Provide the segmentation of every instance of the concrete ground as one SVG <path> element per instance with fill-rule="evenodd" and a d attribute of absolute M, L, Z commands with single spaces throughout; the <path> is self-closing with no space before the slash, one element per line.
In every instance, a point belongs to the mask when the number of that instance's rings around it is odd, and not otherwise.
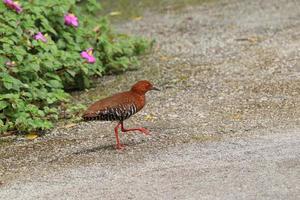
<path fill-rule="evenodd" d="M 99 80 L 98 87 L 86 93 L 74 94 L 77 101 L 93 101 L 115 92 L 129 88 L 136 80 L 149 79 L 162 88 L 162 92 L 147 94 L 148 104 L 143 110 L 125 123 L 127 127 L 144 126 L 151 130 L 152 135 L 147 137 L 137 133 L 125 134 L 120 140 L 127 145 L 125 152 L 118 152 L 113 149 L 114 139 L 113 131 L 114 123 L 100 122 L 82 122 L 74 126 L 57 128 L 45 136 L 32 140 L 20 138 L 1 140 L 0 155 L 0 199 L 205 199 L 300 199 L 300 193 L 300 38 L 300 1 L 292 0 L 221 0 L 208 2 L 200 5 L 187 8 L 179 12 L 167 11 L 161 14 L 148 12 L 142 19 L 116 25 L 120 31 L 155 38 L 156 42 L 153 52 L 144 58 L 143 67 L 139 70 L 116 76 L 108 76 Z"/>
<path fill-rule="evenodd" d="M 87 167 L 73 167 L 60 171 L 52 171 L 42 176 L 36 175 L 26 180 L 16 183 L 4 188 L 0 191 L 1 199 L 115 199 L 242 199 L 299 199 L 300 181 L 299 153 L 300 137 L 295 137 L 298 131 L 285 131 L 272 134 L 257 135 L 249 137 L 234 137 L 220 141 L 201 144 L 194 143 L 175 146 L 158 151 L 154 154 L 146 154 L 142 161 L 137 162 L 123 163 L 123 160 L 128 160 L 128 154 L 115 155 L 116 162 L 113 166 L 109 163 L 96 163 Z M 130 157 L 134 156 L 135 152 L 131 152 Z"/>

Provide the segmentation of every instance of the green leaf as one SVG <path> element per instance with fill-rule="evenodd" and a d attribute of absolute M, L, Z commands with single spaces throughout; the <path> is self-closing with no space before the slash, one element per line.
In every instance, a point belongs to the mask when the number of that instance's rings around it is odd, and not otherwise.
<path fill-rule="evenodd" d="M 8 106 L 9 104 L 5 101 L 0 101 L 0 110 L 2 110 Z"/>
<path fill-rule="evenodd" d="M 12 39 L 7 38 L 2 38 L 1 37 L 0 42 L 6 43 L 12 45 L 15 43 L 11 40 Z"/>
<path fill-rule="evenodd" d="M 57 33 L 50 25 L 47 19 L 43 18 L 42 20 L 41 18 L 42 24 L 42 25 L 45 29 L 45 30 L 54 34 L 55 35 L 57 35 Z"/>
<path fill-rule="evenodd" d="M 56 80 L 50 80 L 49 83 L 51 86 L 51 87 L 56 88 L 63 88 L 63 86 L 61 82 L 62 81 Z"/>
<path fill-rule="evenodd" d="M 22 86 L 22 82 L 6 73 L 0 73 L 0 77 L 2 81 L 5 88 L 9 90 L 12 89 L 18 91 L 19 91 L 20 87 Z"/>
<path fill-rule="evenodd" d="M 24 10 L 20 15 L 6 7 L 4 3 L 0 3 L 0 117 L 0 133 L 7 130 L 33 131 L 52 128 L 52 121 L 58 120 L 60 113 L 60 106 L 62 102 L 68 104 L 70 100 L 70 95 L 62 89 L 84 89 L 90 87 L 91 78 L 96 75 L 100 76 L 106 71 L 112 72 L 123 71 L 134 65 L 137 60 L 136 56 L 144 52 L 150 46 L 148 41 L 128 35 L 117 34 L 113 32 L 106 17 L 99 17 L 99 11 L 101 7 L 98 0 L 88 0 L 84 1 L 74 0 L 34 0 L 34 1 L 21 1 Z M 85 64 L 79 53 L 90 47 L 94 48 L 94 52 L 97 62 L 93 64 Z M 80 24 L 77 28 L 64 25 L 64 15 L 67 11 L 73 13 L 79 18 Z M 47 42 L 37 41 L 32 37 L 39 32 L 47 35 Z M 78 109 L 68 109 L 68 113 L 75 117 L 78 113 Z M 15 66 L 5 66 L 7 61 L 15 62 Z"/>
<path fill-rule="evenodd" d="M 11 100 L 15 100 L 19 98 L 19 94 L 17 93 L 6 93 L 8 94 L 4 94 L 0 95 L 0 100 L 6 99 Z"/>
<path fill-rule="evenodd" d="M 76 73 L 75 71 L 67 69 L 66 71 L 73 77 L 75 77 Z"/>

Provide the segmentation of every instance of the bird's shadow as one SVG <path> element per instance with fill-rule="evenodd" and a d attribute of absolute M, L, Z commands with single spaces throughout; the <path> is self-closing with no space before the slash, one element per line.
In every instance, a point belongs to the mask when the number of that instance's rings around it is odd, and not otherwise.
<path fill-rule="evenodd" d="M 74 155 L 87 154 L 96 152 L 104 150 L 107 151 L 115 150 L 114 145 L 100 145 L 102 146 L 98 146 L 86 149 L 82 149 L 78 151 L 71 153 Z"/>
<path fill-rule="evenodd" d="M 103 151 L 103 150 L 106 151 L 116 152 L 116 150 L 115 145 L 109 144 L 107 145 L 103 145 L 90 148 L 84 149 L 82 149 L 78 151 L 72 153 L 72 155 L 79 155 L 93 153 Z M 134 146 L 144 143 L 144 141 L 140 141 L 138 142 L 131 142 L 123 143 L 125 146 L 125 151 L 126 149 L 127 148 L 134 147 Z"/>

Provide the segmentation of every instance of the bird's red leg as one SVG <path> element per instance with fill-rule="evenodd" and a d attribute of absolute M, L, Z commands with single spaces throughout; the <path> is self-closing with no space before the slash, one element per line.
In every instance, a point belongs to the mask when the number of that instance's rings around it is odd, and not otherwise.
<path fill-rule="evenodd" d="M 120 149 L 120 150 L 124 148 L 124 145 L 121 144 L 119 138 L 118 133 L 118 129 L 121 124 L 121 128 L 122 127 L 122 123 L 120 121 L 114 129 L 115 133 L 116 141 L 117 145 L 116 143 L 116 149 Z"/>
<path fill-rule="evenodd" d="M 139 128 L 125 129 L 123 125 L 123 122 L 120 122 L 121 126 L 121 130 L 122 132 L 135 131 L 139 131 L 145 134 L 146 135 L 150 135 L 149 129 L 148 131 L 146 128 Z"/>

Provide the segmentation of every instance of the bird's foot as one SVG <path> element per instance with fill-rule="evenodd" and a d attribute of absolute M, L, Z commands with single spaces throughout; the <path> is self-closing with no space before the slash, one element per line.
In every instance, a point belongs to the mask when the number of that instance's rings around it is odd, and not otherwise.
<path fill-rule="evenodd" d="M 139 128 L 127 129 L 122 128 L 121 130 L 123 134 L 126 132 L 134 131 L 138 131 L 146 135 L 150 135 L 150 131 L 148 129 L 141 127 L 143 128 Z"/>
<path fill-rule="evenodd" d="M 124 150 L 125 149 L 125 145 L 121 144 L 117 144 L 115 147 L 116 150 Z"/>
<path fill-rule="evenodd" d="M 141 132 L 146 135 L 150 135 L 150 131 L 148 129 L 144 128 L 139 128 L 138 130 Z"/>

